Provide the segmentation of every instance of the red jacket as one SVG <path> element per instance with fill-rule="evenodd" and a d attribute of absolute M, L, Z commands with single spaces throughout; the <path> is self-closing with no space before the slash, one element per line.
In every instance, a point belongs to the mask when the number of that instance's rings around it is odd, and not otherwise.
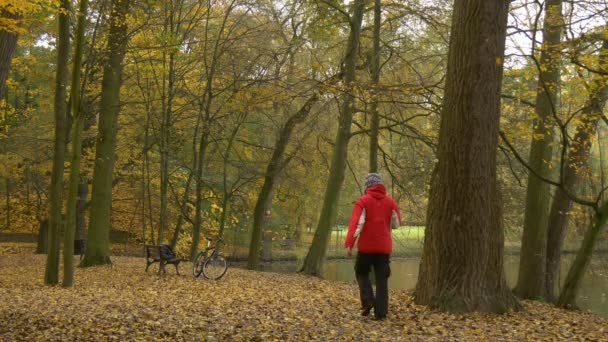
<path fill-rule="evenodd" d="M 396 225 L 400 225 L 401 220 L 399 210 L 394 200 L 387 195 L 384 185 L 379 184 L 371 187 L 366 190 L 366 194 L 361 197 L 356 201 L 351 218 L 345 244 L 345 248 L 352 248 L 358 235 L 359 238 L 357 248 L 359 252 L 390 254 L 392 250 L 391 225 L 391 220 L 395 214 L 397 219 Z M 359 226 L 361 226 L 360 232 L 357 232 Z M 363 220 L 361 214 L 365 214 Z"/>

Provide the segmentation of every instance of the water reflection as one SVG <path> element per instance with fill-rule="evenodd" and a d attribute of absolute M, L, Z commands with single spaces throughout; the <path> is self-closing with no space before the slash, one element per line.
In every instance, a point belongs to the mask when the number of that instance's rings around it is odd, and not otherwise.
<path fill-rule="evenodd" d="M 591 266 L 581 285 L 580 293 L 577 303 L 581 308 L 590 310 L 604 317 L 608 317 L 608 275 L 605 267 Z M 415 287 L 418 274 L 419 259 L 396 259 L 391 262 L 392 275 L 389 282 L 389 288 L 396 289 L 411 289 Z M 355 283 L 354 268 L 354 259 L 348 260 L 330 260 L 325 263 L 323 274 L 325 279 Z M 519 256 L 505 256 L 505 272 L 509 286 L 513 287 L 516 283 L 519 264 Z M 265 270 L 276 272 L 295 272 L 300 264 L 293 262 L 277 262 L 264 266 Z M 561 277 L 564 281 L 566 271 L 570 265 L 574 257 L 573 255 L 564 255 Z M 608 258 L 604 257 L 598 264 L 608 265 Z"/>

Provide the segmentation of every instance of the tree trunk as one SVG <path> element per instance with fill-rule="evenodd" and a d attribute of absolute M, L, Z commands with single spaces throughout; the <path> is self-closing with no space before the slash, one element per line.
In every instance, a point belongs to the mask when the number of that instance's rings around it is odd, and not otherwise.
<path fill-rule="evenodd" d="M 311 98 L 308 99 L 301 109 L 289 118 L 283 127 L 275 144 L 272 156 L 268 164 L 262 188 L 258 196 L 253 216 L 253 222 L 252 235 L 250 243 L 247 268 L 253 270 L 257 269 L 259 263 L 260 251 L 260 245 L 262 237 L 264 214 L 269 209 L 272 199 L 272 192 L 279 173 L 286 165 L 282 163 L 284 154 L 290 139 L 292 133 L 296 125 L 304 121 L 310 112 L 312 107 L 318 100 L 318 95 L 314 94 Z"/>
<path fill-rule="evenodd" d="M 6 221 L 4 229 L 7 231 L 10 231 L 10 224 L 11 220 L 10 215 L 11 210 L 10 201 L 11 179 L 7 177 L 5 177 L 6 192 L 5 196 L 6 206 L 6 215 L 5 217 Z"/>
<path fill-rule="evenodd" d="M 496 178 L 496 161 L 499 127 L 501 86 L 508 6 L 509 0 L 455 0 L 453 14 L 444 101 L 442 107 L 437 156 L 438 160 L 431 181 L 423 254 L 415 294 L 415 303 L 454 312 L 478 311 L 502 313 L 519 305 L 506 284 L 503 266 L 503 249 L 504 239 L 500 195 Z"/>
<path fill-rule="evenodd" d="M 72 127 L 72 153 L 70 165 L 70 171 L 68 191 L 68 198 L 66 204 L 67 212 L 66 225 L 64 235 L 64 244 L 63 253 L 64 269 L 62 286 L 69 287 L 73 286 L 74 268 L 74 262 L 73 258 L 77 211 L 77 203 L 78 191 L 80 180 L 80 166 L 82 151 L 82 133 L 84 125 L 84 116 L 80 108 L 80 81 L 81 69 L 84 41 L 84 34 L 88 1 L 86 0 L 80 0 L 79 4 L 78 19 L 75 40 L 71 87 L 71 100 L 73 120 Z"/>
<path fill-rule="evenodd" d="M 203 191 L 203 178 L 202 180 L 204 161 L 208 144 L 208 132 L 204 129 L 201 137 L 197 159 L 197 166 L 195 170 L 196 174 L 196 190 L 195 216 L 193 228 L 192 242 L 190 254 L 190 260 L 194 262 L 198 249 L 200 238 L 202 219 Z M 204 125 L 209 124 L 205 122 Z"/>
<path fill-rule="evenodd" d="M 370 146 L 369 159 L 369 172 L 374 173 L 378 171 L 379 123 L 380 119 L 378 109 L 378 89 L 380 74 L 380 38 L 381 16 L 381 0 L 374 0 L 374 16 L 373 39 L 373 45 L 371 69 L 372 78 L 371 80 L 373 97 L 370 110 L 371 116 Z"/>
<path fill-rule="evenodd" d="M 589 229 L 585 233 L 583 241 L 580 248 L 577 253 L 575 259 L 568 272 L 564 285 L 557 302 L 557 306 L 572 308 L 576 307 L 576 299 L 581 281 L 590 261 L 592 254 L 600 233 L 608 220 L 608 201 L 605 201 L 597 211 L 594 217 L 594 221 Z"/>
<path fill-rule="evenodd" d="M 86 182 L 84 182 L 78 185 L 78 197 L 77 201 L 76 222 L 76 227 L 75 240 L 86 240 L 86 209 L 87 205 L 88 185 Z"/>
<path fill-rule="evenodd" d="M 196 172 L 196 188 L 195 219 L 192 236 L 192 242 L 190 254 L 190 258 L 193 262 L 197 253 L 200 237 L 202 218 L 203 191 L 202 177 L 204 158 L 208 144 L 209 135 L 211 131 L 211 125 L 213 120 L 211 116 L 211 105 L 214 98 L 213 89 L 213 85 L 216 69 L 219 63 L 219 57 L 221 53 L 220 44 L 230 14 L 235 7 L 236 1 L 232 0 L 225 9 L 224 14 L 217 38 L 214 44 L 213 52 L 209 67 L 206 71 L 205 79 L 206 83 L 205 90 L 202 97 L 202 101 L 199 106 L 199 115 L 204 114 L 203 126 L 201 140 L 199 145 L 199 149 Z M 208 14 L 212 13 L 211 9 L 212 3 L 208 2 Z M 206 20 L 207 26 L 210 21 L 209 14 Z"/>
<path fill-rule="evenodd" d="M 55 93 L 55 136 L 53 162 L 51 181 L 49 192 L 49 238 L 47 259 L 45 273 L 45 284 L 50 285 L 58 284 L 59 270 L 59 259 L 61 226 L 62 222 L 62 199 L 64 164 L 66 144 L 65 140 L 67 127 L 66 122 L 67 105 L 66 100 L 69 66 L 68 68 L 70 50 L 69 43 L 70 28 L 69 21 L 70 1 L 64 0 L 61 3 L 61 10 L 58 15 L 57 62 Z"/>
<path fill-rule="evenodd" d="M 551 122 L 559 106 L 558 97 L 560 82 L 561 54 L 560 50 L 561 32 L 563 28 L 562 5 L 562 0 L 547 0 L 545 4 L 545 17 L 543 31 L 543 42 L 539 65 L 539 77 L 537 91 L 533 137 L 530 150 L 529 166 L 543 177 L 549 178 L 551 171 L 551 162 L 553 151 L 553 126 Z M 551 199 L 550 185 L 534 175 L 530 173 L 528 180 L 520 261 L 518 281 L 515 290 L 520 297 L 530 299 L 540 299 L 544 297 L 545 289 L 547 225 Z"/>
<path fill-rule="evenodd" d="M 175 68 L 175 57 L 173 52 L 169 56 L 168 94 L 165 108 L 163 112 L 160 135 L 160 207 L 160 213 L 158 233 L 158 243 L 159 245 L 164 243 L 164 233 L 167 225 L 168 217 L 168 194 L 169 176 L 170 134 L 174 88 Z"/>
<path fill-rule="evenodd" d="M 348 143 L 350 138 L 352 119 L 354 111 L 354 97 L 352 92 L 356 75 L 356 68 L 357 54 L 360 38 L 361 24 L 365 6 L 365 0 L 355 0 L 353 4 L 354 12 L 349 20 L 350 30 L 344 61 L 344 82 L 345 90 L 341 107 L 338 130 L 337 131 L 331 164 L 321 212 L 316 231 L 311 245 L 300 272 L 319 277 L 325 256 L 332 228 L 335 223 L 337 207 L 344 178 L 347 156 Z"/>
<path fill-rule="evenodd" d="M 47 219 L 42 219 L 44 220 L 39 221 L 39 230 L 36 250 L 35 253 L 38 254 L 47 254 L 48 252 L 48 248 L 49 236 L 48 237 L 49 230 L 49 223 Z"/>
<path fill-rule="evenodd" d="M 99 130 L 96 145 L 96 152 L 92 188 L 89 230 L 87 236 L 87 246 L 84 258 L 80 266 L 91 266 L 111 263 L 109 236 L 111 226 L 112 184 L 117 128 L 117 121 L 120 108 L 120 92 L 122 69 L 122 63 L 126 50 L 128 36 L 127 34 L 126 15 L 128 11 L 130 0 L 112 0 L 112 4 L 108 42 L 108 59 L 104 68 L 100 106 Z"/>
<path fill-rule="evenodd" d="M 580 116 L 581 121 L 576 130 L 575 136 L 568 150 L 568 154 L 562 172 L 561 182 L 563 187 L 572 191 L 577 188 L 580 178 L 578 173 L 588 162 L 593 137 L 596 131 L 608 97 L 608 84 L 604 76 L 596 75 L 592 80 L 590 88 L 595 90 L 589 96 L 587 103 Z M 548 227 L 545 292 L 547 299 L 553 302 L 556 298 L 555 291 L 559 284 L 560 258 L 568 224 L 568 214 L 572 207 L 572 202 L 563 190 L 557 188 L 549 216 Z M 608 67 L 608 40 L 604 40 L 599 59 L 599 69 L 605 72 Z"/>
<path fill-rule="evenodd" d="M 15 51 L 17 44 L 17 40 L 18 36 L 17 33 L 3 30 L 0 30 L 0 99 L 4 98 L 4 91 L 6 80 L 7 80 L 13 55 Z M 20 19 L 20 15 L 12 13 L 6 11 L 2 11 L 1 17 L 9 19 Z"/>

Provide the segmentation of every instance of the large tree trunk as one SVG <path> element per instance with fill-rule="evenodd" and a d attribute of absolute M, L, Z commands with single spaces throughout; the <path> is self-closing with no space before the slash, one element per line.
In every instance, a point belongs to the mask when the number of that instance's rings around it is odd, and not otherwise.
<path fill-rule="evenodd" d="M 45 274 L 45 284 L 50 285 L 58 284 L 59 270 L 59 260 L 61 225 L 62 225 L 62 201 L 63 179 L 65 152 L 66 146 L 65 140 L 67 127 L 66 122 L 67 105 L 66 100 L 69 66 L 68 68 L 70 50 L 69 43 L 69 23 L 70 1 L 64 0 L 61 3 L 61 10 L 58 15 L 57 62 L 55 93 L 55 136 L 53 162 L 51 181 L 49 192 L 49 206 L 50 210 L 49 215 L 49 237 L 48 250 Z"/>
<path fill-rule="evenodd" d="M 66 220 L 66 225 L 64 235 L 64 244 L 63 253 L 64 269 L 62 286 L 69 287 L 73 286 L 74 268 L 74 245 L 76 225 L 78 188 L 80 181 L 80 166 L 82 151 L 82 133 L 84 125 L 84 116 L 80 108 L 80 84 L 81 66 L 84 42 L 84 34 L 86 19 L 88 0 L 80 0 L 79 6 L 77 27 L 75 41 L 72 75 L 71 90 L 71 100 L 73 120 L 72 127 L 72 153 L 70 165 L 70 174 L 69 179 Z"/>
<path fill-rule="evenodd" d="M 562 171 L 562 186 L 570 191 L 575 190 L 580 181 L 579 172 L 588 162 L 589 154 L 592 144 L 592 139 L 597 129 L 598 124 L 604 109 L 605 104 L 608 99 L 608 84 L 605 76 L 595 75 L 592 80 L 590 88 L 595 90 L 589 96 L 587 103 L 580 116 L 580 121 L 571 145 L 568 149 L 568 155 Z M 558 188 L 555 194 L 550 213 L 548 224 L 547 253 L 546 266 L 546 296 L 549 301 L 556 301 L 555 291 L 559 284 L 560 259 L 568 222 L 568 215 L 573 203 L 563 190 Z M 604 71 L 608 69 L 608 40 L 604 40 L 599 59 L 599 68 Z"/>
<path fill-rule="evenodd" d="M 596 212 L 591 226 L 585 233 L 583 241 L 580 248 L 577 253 L 574 261 L 569 270 L 563 287 L 557 302 L 557 306 L 567 307 L 571 308 L 576 306 L 576 299 L 583 276 L 588 266 L 594 249 L 600 233 L 608 220 L 608 200 L 602 204 L 602 205 Z"/>
<path fill-rule="evenodd" d="M 301 109 L 289 118 L 283 127 L 275 144 L 273 153 L 267 167 L 263 185 L 256 202 L 253 217 L 253 224 L 252 235 L 250 243 L 247 268 L 253 270 L 257 269 L 259 263 L 264 217 L 265 211 L 270 210 L 270 206 L 272 199 L 272 192 L 277 178 L 280 172 L 286 165 L 282 162 L 284 154 L 290 139 L 291 135 L 297 124 L 303 122 L 309 114 L 314 103 L 318 101 L 318 95 L 314 94 L 311 98 L 308 99 Z"/>
<path fill-rule="evenodd" d="M 379 126 L 378 97 L 378 88 L 380 76 L 380 38 L 381 16 L 381 0 L 374 0 L 374 16 L 373 39 L 373 49 L 371 59 L 371 72 L 372 76 L 371 81 L 373 97 L 370 110 L 371 118 L 370 146 L 369 159 L 369 172 L 374 173 L 378 171 Z"/>
<path fill-rule="evenodd" d="M 11 32 L 3 30 L 0 30 L 0 99 L 4 98 L 4 91 L 6 80 L 7 80 L 13 55 L 15 51 L 17 44 L 17 40 L 18 36 L 16 32 Z M 1 16 L 4 18 L 11 19 L 15 20 L 20 19 L 20 15 L 14 13 L 10 13 L 6 11 L 2 11 Z"/>
<path fill-rule="evenodd" d="M 423 255 L 415 292 L 415 303 L 454 312 L 467 311 L 504 312 L 517 306 L 517 302 L 506 284 L 503 266 L 503 246 L 504 242 L 500 195 L 496 178 L 496 157 L 499 127 L 501 86 L 508 6 L 508 0 L 455 0 L 446 81 L 437 154 L 438 162 L 433 173 L 429 198 Z"/>
<path fill-rule="evenodd" d="M 100 107 L 99 129 L 96 146 L 96 152 L 91 197 L 90 223 L 87 238 L 87 246 L 84 258 L 80 266 L 91 266 L 111 263 L 109 236 L 111 226 L 112 184 L 117 128 L 117 120 L 120 109 L 120 101 L 119 96 L 120 92 L 122 69 L 122 62 L 125 54 L 128 37 L 127 33 L 126 16 L 129 6 L 130 0 L 112 0 L 112 5 L 107 49 L 109 53 L 104 69 Z"/>
<path fill-rule="evenodd" d="M 529 165 L 534 170 L 542 177 L 549 178 L 551 171 L 551 162 L 553 151 L 553 126 L 551 122 L 558 107 L 558 95 L 560 84 L 561 55 L 560 50 L 561 32 L 563 28 L 562 5 L 562 0 L 547 0 L 545 4 L 545 17 L 543 31 L 543 42 L 539 65 L 539 75 L 537 91 L 533 137 L 530 150 Z M 550 185 L 531 173 L 528 177 L 525 212 L 518 281 L 515 290 L 521 298 L 538 299 L 543 298 L 545 293 L 546 248 L 547 236 L 547 222 L 551 200 Z"/>
<path fill-rule="evenodd" d="M 362 20 L 365 4 L 365 0 L 355 0 L 353 4 L 354 12 L 349 20 L 350 30 L 344 61 L 344 84 L 345 90 L 341 107 L 338 130 L 337 131 L 331 164 L 321 212 L 313 240 L 300 271 L 310 275 L 319 276 L 325 256 L 332 228 L 335 223 L 337 206 L 340 198 L 340 192 L 344 178 L 347 156 L 348 143 L 350 138 L 354 103 L 353 89 L 356 73 L 357 50 L 359 45 Z"/>

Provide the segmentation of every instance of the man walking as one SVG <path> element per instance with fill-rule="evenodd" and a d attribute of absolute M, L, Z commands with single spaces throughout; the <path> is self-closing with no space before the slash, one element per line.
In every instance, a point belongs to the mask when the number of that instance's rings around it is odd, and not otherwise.
<path fill-rule="evenodd" d="M 380 320 L 386 319 L 388 308 L 388 278 L 391 274 L 389 265 L 392 248 L 391 228 L 398 228 L 400 224 L 400 213 L 395 201 L 386 194 L 386 189 L 379 174 L 375 173 L 369 173 L 366 178 L 365 184 L 366 188 L 366 194 L 362 196 L 356 201 L 351 218 L 345 244 L 348 255 L 352 256 L 352 247 L 357 243 L 357 253 L 355 265 L 356 278 L 359 286 L 362 308 L 360 313 L 364 316 L 368 315 L 373 307 L 375 319 Z M 373 266 L 376 279 L 376 296 L 374 296 L 369 274 Z"/>

